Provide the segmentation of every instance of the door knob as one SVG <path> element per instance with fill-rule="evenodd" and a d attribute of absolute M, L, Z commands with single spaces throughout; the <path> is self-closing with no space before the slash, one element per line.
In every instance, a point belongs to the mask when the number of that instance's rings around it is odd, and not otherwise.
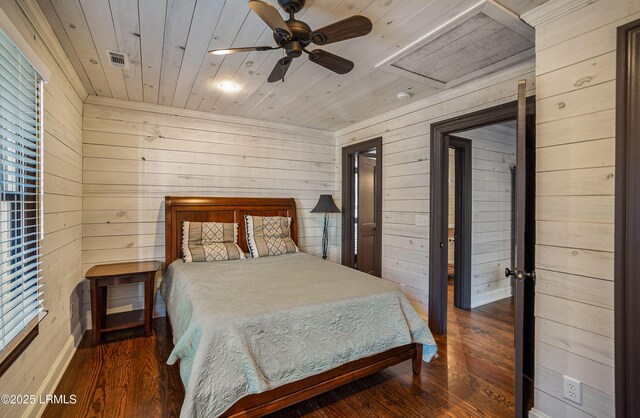
<path fill-rule="evenodd" d="M 519 280 L 528 279 L 532 279 L 535 283 L 536 275 L 535 277 L 535 272 L 524 272 L 516 270 L 512 270 L 508 268 L 505 268 L 505 277 L 509 277 L 512 276 L 517 279 Z"/>

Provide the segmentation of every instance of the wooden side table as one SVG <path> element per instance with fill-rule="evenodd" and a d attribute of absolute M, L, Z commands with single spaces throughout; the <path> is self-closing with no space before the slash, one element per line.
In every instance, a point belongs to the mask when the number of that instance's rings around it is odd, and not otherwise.
<path fill-rule="evenodd" d="M 99 345 L 101 334 L 105 332 L 145 325 L 146 335 L 152 335 L 152 321 L 155 292 L 155 280 L 156 272 L 161 268 L 161 263 L 157 261 L 148 261 L 144 262 L 132 262 L 98 265 L 92 267 L 86 274 L 86 278 L 91 282 L 91 298 L 92 324 L 94 332 L 93 345 Z M 107 287 L 114 285 L 130 284 L 144 282 L 144 309 L 106 315 L 107 304 Z"/>

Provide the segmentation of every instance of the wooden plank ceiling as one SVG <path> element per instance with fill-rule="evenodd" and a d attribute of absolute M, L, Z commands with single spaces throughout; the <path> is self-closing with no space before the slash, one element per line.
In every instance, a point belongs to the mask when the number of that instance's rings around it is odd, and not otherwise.
<path fill-rule="evenodd" d="M 396 99 L 396 92 L 409 91 L 413 101 L 437 94 L 439 90 L 404 77 L 374 69 L 375 65 L 420 37 L 476 4 L 479 0 L 308 0 L 305 8 L 295 16 L 315 29 L 356 14 L 363 14 L 373 21 L 373 31 L 368 36 L 325 46 L 324 49 L 354 61 L 355 69 L 347 75 L 338 75 L 312 63 L 304 56 L 294 61 L 284 82 L 270 84 L 265 81 L 283 50 L 214 56 L 206 53 L 208 49 L 274 44 L 271 30 L 248 8 L 246 0 L 37 0 L 89 93 L 95 95 L 285 123 L 316 128 L 334 130 L 407 104 Z M 500 4 L 520 15 L 547 0 L 500 0 Z M 126 70 L 110 66 L 107 49 L 128 54 L 130 63 Z M 218 87 L 223 80 L 230 80 L 241 88 L 236 92 L 224 92 Z M 277 6 L 277 0 L 265 0 Z"/>

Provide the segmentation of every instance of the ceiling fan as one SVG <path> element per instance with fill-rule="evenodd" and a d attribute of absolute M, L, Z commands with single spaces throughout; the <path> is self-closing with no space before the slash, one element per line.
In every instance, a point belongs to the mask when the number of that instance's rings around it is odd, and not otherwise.
<path fill-rule="evenodd" d="M 319 45 L 324 45 L 366 35 L 372 30 L 372 23 L 367 17 L 356 15 L 313 31 L 305 22 L 295 19 L 294 15 L 304 7 L 306 0 L 278 0 L 279 5 L 289 14 L 289 19 L 285 21 L 276 8 L 269 4 L 259 0 L 249 0 L 249 6 L 273 31 L 273 36 L 278 46 L 259 46 L 212 50 L 207 52 L 216 55 L 224 55 L 230 53 L 273 50 L 283 48 L 287 55 L 279 60 L 266 81 L 271 82 L 282 81 L 293 59 L 301 56 L 303 52 L 309 55 L 309 60 L 339 74 L 346 74 L 354 68 L 354 62 L 323 50 L 317 49 L 310 51 L 306 48 L 312 43 Z"/>

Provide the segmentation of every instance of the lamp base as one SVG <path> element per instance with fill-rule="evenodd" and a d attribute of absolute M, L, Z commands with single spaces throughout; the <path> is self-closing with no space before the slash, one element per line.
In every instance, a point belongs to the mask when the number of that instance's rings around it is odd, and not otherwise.
<path fill-rule="evenodd" d="M 322 242 L 322 259 L 325 260 L 327 259 L 328 241 L 328 214 L 326 213 L 325 212 L 324 221 L 323 235 Z"/>

